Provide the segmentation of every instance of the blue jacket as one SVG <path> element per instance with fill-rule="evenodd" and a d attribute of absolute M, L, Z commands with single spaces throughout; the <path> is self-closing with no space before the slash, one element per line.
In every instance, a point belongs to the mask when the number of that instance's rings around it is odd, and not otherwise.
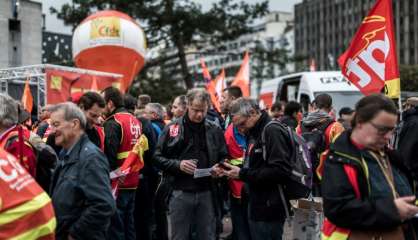
<path fill-rule="evenodd" d="M 68 239 L 69 234 L 76 239 L 105 239 L 106 233 L 109 226 L 111 217 L 114 213 L 115 209 L 115 202 L 112 196 L 111 191 L 109 175 L 109 165 L 107 159 L 97 146 L 92 143 L 85 133 L 82 136 L 72 149 L 69 154 L 60 154 L 60 159 L 53 175 L 50 192 L 57 220 L 57 228 L 56 233 L 57 239 Z"/>

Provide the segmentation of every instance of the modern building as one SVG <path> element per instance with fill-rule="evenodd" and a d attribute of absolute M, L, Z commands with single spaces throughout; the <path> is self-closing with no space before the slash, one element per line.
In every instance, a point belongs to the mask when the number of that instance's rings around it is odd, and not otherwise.
<path fill-rule="evenodd" d="M 288 12 L 275 11 L 269 13 L 264 19 L 260 20 L 252 26 L 252 33 L 244 35 L 235 40 L 226 42 L 222 44 L 215 46 L 208 44 L 201 44 L 193 46 L 188 46 L 186 50 L 186 56 L 188 68 L 196 87 L 202 87 L 204 84 L 200 59 L 204 60 L 213 78 L 224 68 L 225 69 L 227 81 L 231 82 L 239 69 L 243 59 L 245 51 L 249 51 L 250 55 L 251 66 L 257 66 L 257 63 L 252 56 L 253 51 L 258 44 L 267 49 L 286 49 L 289 56 L 293 55 L 294 49 L 293 18 L 293 14 Z M 174 59 L 167 62 L 162 66 L 155 68 L 153 74 L 155 78 L 162 77 L 161 71 L 166 73 L 172 81 L 184 86 L 178 59 Z M 150 59 L 164 55 L 169 56 L 173 56 L 177 54 L 175 49 L 171 47 L 158 46 L 158 49 L 151 49 L 150 54 Z M 274 77 L 287 72 L 293 72 L 294 68 L 293 64 L 289 64 L 284 68 L 280 69 L 275 65 L 272 70 L 267 68 L 263 71 L 273 71 Z M 249 80 L 254 80 L 251 87 L 256 91 L 260 79 L 255 79 L 253 70 L 250 71 L 252 76 Z"/>
<path fill-rule="evenodd" d="M 0 0 L 0 45 L 2 49 L 2 54 L 0 54 L 0 68 L 14 67 L 24 65 L 40 64 L 42 56 L 42 25 L 43 21 L 42 14 L 42 6 L 40 2 L 38 2 L 27 0 Z"/>
<path fill-rule="evenodd" d="M 252 27 L 252 33 L 244 35 L 233 41 L 227 42 L 216 48 L 209 46 L 199 50 L 204 53 L 202 54 L 196 54 L 189 57 L 188 61 L 188 65 L 197 83 L 203 84 L 203 80 L 200 59 L 204 59 L 209 70 L 213 74 L 218 74 L 224 67 L 226 74 L 226 78 L 228 82 L 232 81 L 239 69 L 243 59 L 245 51 L 249 51 L 250 55 L 250 65 L 253 69 L 250 72 L 251 87 L 253 95 L 257 95 L 259 86 L 265 77 L 258 77 L 255 73 L 255 68 L 265 65 L 264 69 L 261 69 L 262 72 L 270 71 L 270 78 L 276 77 L 282 74 L 295 71 L 292 63 L 283 68 L 276 66 L 270 65 L 265 62 L 262 63 L 251 57 L 258 46 L 268 51 L 275 49 L 286 49 L 289 56 L 293 55 L 294 48 L 293 41 L 293 13 L 278 11 L 272 11 L 267 16 Z M 209 54 L 203 54 L 207 51 Z M 262 76 L 267 74 L 261 74 Z"/>
<path fill-rule="evenodd" d="M 307 70 L 311 61 L 314 60 L 318 70 L 332 70 L 339 69 L 337 62 L 338 57 L 347 49 L 362 20 L 368 13 L 376 1 L 374 0 L 305 0 L 295 6 L 295 55 L 305 59 L 304 63 L 296 70 Z M 393 9 L 395 21 L 396 38 L 399 63 L 407 65 L 418 64 L 418 0 L 393 0 Z"/>

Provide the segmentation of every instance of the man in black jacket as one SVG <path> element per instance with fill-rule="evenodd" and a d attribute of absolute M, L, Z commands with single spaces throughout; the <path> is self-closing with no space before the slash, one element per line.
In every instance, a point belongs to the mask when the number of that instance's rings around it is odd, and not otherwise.
<path fill-rule="evenodd" d="M 195 231 L 199 240 L 214 240 L 216 235 L 215 226 L 216 213 L 220 206 L 216 206 L 215 201 L 217 192 L 215 182 L 210 176 L 209 169 L 219 162 L 227 157 L 227 151 L 222 131 L 221 129 L 205 119 L 210 103 L 210 98 L 206 91 L 198 89 L 190 91 L 187 96 L 188 99 L 187 112 L 185 116 L 173 122 L 164 129 L 158 142 L 155 154 L 155 163 L 164 173 L 172 176 L 174 189 L 172 198 L 169 204 L 170 220 L 173 240 L 185 240 L 190 239 L 191 225 L 196 227 Z M 206 173 L 198 178 L 195 178 L 197 168 Z"/>
<path fill-rule="evenodd" d="M 283 232 L 283 224 L 288 214 L 289 206 L 288 201 L 280 197 L 278 185 L 284 184 L 289 177 L 291 170 L 290 163 L 291 151 L 292 147 L 286 130 L 276 124 L 272 124 L 263 129 L 271 120 L 267 112 L 261 111 L 258 105 L 254 100 L 246 98 L 239 98 L 232 103 L 230 112 L 234 126 L 238 128 L 240 132 L 245 132 L 247 137 L 247 148 L 244 161 L 244 168 L 240 168 L 226 163 L 224 165 L 230 169 L 224 172 L 228 177 L 240 179 L 248 185 L 249 191 L 249 196 L 250 230 L 252 239 L 281 239 Z M 263 158 L 263 144 L 261 138 L 263 130 L 265 133 L 265 141 L 266 159 Z"/>
<path fill-rule="evenodd" d="M 406 103 L 405 110 L 403 113 L 403 121 L 401 125 L 401 129 L 398 138 L 398 142 L 397 147 L 405 162 L 405 164 L 409 169 L 416 180 L 418 180 L 418 158 L 416 154 L 418 147 L 418 98 L 414 97 L 415 98 L 409 98 Z"/>
<path fill-rule="evenodd" d="M 109 226 L 110 220 L 115 210 L 115 202 L 111 194 L 108 162 L 102 151 L 90 141 L 84 131 L 86 127 L 86 119 L 83 113 L 77 106 L 72 103 L 64 103 L 56 105 L 52 110 L 51 119 L 52 132 L 55 136 L 55 143 L 63 148 L 60 154 L 60 160 L 52 178 L 51 189 L 50 193 L 57 219 L 57 239 L 105 239 L 106 233 Z"/>

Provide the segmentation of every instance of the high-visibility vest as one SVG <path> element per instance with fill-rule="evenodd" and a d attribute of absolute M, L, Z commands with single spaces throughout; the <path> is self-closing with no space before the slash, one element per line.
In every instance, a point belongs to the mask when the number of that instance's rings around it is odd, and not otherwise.
<path fill-rule="evenodd" d="M 237 142 L 235 137 L 233 124 L 230 124 L 227 128 L 224 134 L 225 140 L 227 146 L 229 157 L 230 155 L 229 163 L 236 166 L 237 165 L 242 165 L 243 163 L 244 149 L 241 148 Z M 228 182 L 231 193 L 233 197 L 237 198 L 241 198 L 241 194 L 244 183 L 242 182 L 243 181 L 230 179 Z"/>
<path fill-rule="evenodd" d="M 13 239 L 17 240 L 34 239 L 55 239 L 54 233 L 56 226 L 56 221 L 54 211 L 49 197 L 13 156 L 0 148 L 0 235 L 0 239 Z"/>
<path fill-rule="evenodd" d="M 325 218 L 323 223 L 321 235 L 321 239 L 324 240 L 344 240 L 348 239 L 351 231 L 348 229 L 338 227 L 326 218 Z M 344 164 L 344 170 L 347 176 L 349 181 L 353 188 L 356 196 L 359 200 L 360 198 L 360 191 L 357 177 L 357 173 L 356 169 L 352 166 L 347 164 Z"/>
<path fill-rule="evenodd" d="M 104 148 L 105 144 L 104 141 L 105 141 L 105 137 L 104 128 L 100 126 L 95 125 L 94 127 L 96 130 L 99 136 L 100 144 L 100 148 L 104 153 Z"/>
<path fill-rule="evenodd" d="M 117 161 L 119 168 L 128 156 L 140 137 L 142 133 L 142 128 L 141 124 L 136 117 L 129 113 L 122 112 L 124 113 L 118 113 L 114 114 L 114 118 L 117 123 L 121 126 L 122 134 L 122 138 L 120 141 L 120 145 L 117 154 Z M 128 174 L 125 179 L 123 183 L 121 184 L 120 189 L 133 189 L 137 188 L 139 179 L 139 172 L 133 172 Z"/>

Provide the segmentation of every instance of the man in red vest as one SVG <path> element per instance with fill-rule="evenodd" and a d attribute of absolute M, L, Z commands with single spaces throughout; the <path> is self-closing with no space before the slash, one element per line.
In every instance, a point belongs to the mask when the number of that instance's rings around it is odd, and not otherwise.
<path fill-rule="evenodd" d="M 105 137 L 104 130 L 99 123 L 99 118 L 102 114 L 104 110 L 105 106 L 105 102 L 102 96 L 95 92 L 85 92 L 79 100 L 78 105 L 85 115 L 87 120 L 87 127 L 85 131 L 90 140 L 104 152 L 104 141 Z"/>
<path fill-rule="evenodd" d="M 18 105 L 15 100 L 6 94 L 0 94 L 0 106 L 2 106 L 0 109 L 0 147 L 4 148 L 8 152 L 18 159 L 20 164 L 35 178 L 36 172 L 36 155 L 34 150 L 32 146 L 29 142 L 30 133 L 29 130 L 25 129 L 18 124 Z"/>
<path fill-rule="evenodd" d="M 128 112 L 124 107 L 124 103 L 122 94 L 117 88 L 109 87 L 103 91 L 105 102 L 105 108 L 104 115 L 107 117 L 104 123 L 105 139 L 105 154 L 107 157 L 112 171 L 121 166 L 136 143 L 141 135 L 142 131 L 141 125 L 137 118 Z M 125 179 L 120 181 L 119 189 L 117 197 L 117 211 L 112 220 L 109 236 L 110 239 L 135 239 L 134 220 L 133 214 L 135 205 L 135 192 L 138 185 L 139 175 L 138 171 L 127 174 Z"/>

